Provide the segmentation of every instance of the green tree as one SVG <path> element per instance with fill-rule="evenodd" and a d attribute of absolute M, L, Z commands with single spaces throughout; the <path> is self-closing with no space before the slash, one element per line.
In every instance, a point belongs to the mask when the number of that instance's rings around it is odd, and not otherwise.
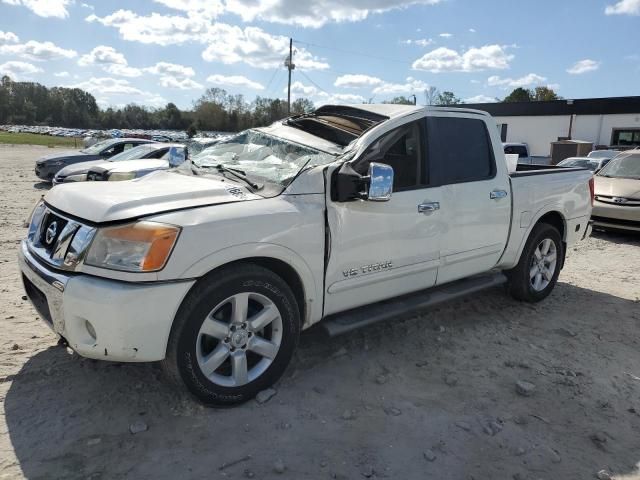
<path fill-rule="evenodd" d="M 535 92 L 533 94 L 533 101 L 550 101 L 557 100 L 561 99 L 554 90 L 546 86 L 540 86 L 535 88 Z"/>
<path fill-rule="evenodd" d="M 413 98 L 409 98 L 404 96 L 397 96 L 391 99 L 392 100 L 385 101 L 382 103 L 391 104 L 413 105 L 414 105 L 414 103 Z"/>
<path fill-rule="evenodd" d="M 435 105 L 443 106 L 452 105 L 457 105 L 462 103 L 462 100 L 460 98 L 456 97 L 454 93 L 450 91 L 445 91 L 438 94 L 435 100 Z"/>
<path fill-rule="evenodd" d="M 523 87 L 518 87 L 511 92 L 503 101 L 505 103 L 526 102 L 530 102 L 534 100 L 533 93 L 531 90 L 522 88 Z"/>

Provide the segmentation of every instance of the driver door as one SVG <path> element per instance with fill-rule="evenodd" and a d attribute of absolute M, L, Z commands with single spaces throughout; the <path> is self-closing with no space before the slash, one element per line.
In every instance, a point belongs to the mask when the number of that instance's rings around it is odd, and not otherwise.
<path fill-rule="evenodd" d="M 438 270 L 442 227 L 438 206 L 441 198 L 440 187 L 429 187 L 423 119 L 387 132 L 371 144 L 361 157 L 353 161 L 352 166 L 360 175 L 367 174 L 369 163 L 378 161 L 394 168 L 394 191 L 389 201 L 379 202 L 360 200 L 345 202 L 332 202 L 330 192 L 327 193 L 327 209 L 330 234 L 330 253 L 326 270 L 324 315 L 331 314 L 430 287 L 435 284 Z"/>

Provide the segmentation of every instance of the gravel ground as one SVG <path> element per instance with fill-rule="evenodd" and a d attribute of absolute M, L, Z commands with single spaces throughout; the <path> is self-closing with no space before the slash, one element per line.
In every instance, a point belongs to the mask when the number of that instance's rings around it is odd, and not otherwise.
<path fill-rule="evenodd" d="M 34 182 L 33 163 L 47 148 L 0 146 L 0 193 L 3 203 L 0 215 L 0 308 L 0 478 L 78 478 L 89 479 L 152 478 L 425 479 L 584 479 L 595 478 L 640 479 L 636 466 L 640 458 L 640 237 L 599 233 L 570 251 L 555 292 L 538 305 L 516 303 L 498 288 L 423 314 L 378 325 L 329 341 L 316 331 L 305 332 L 293 363 L 276 388 L 276 394 L 264 403 L 253 401 L 231 410 L 204 409 L 188 395 L 165 382 L 157 365 L 100 362 L 83 359 L 62 348 L 23 296 L 16 259 L 18 243 L 25 233 L 23 222 L 45 186 Z"/>

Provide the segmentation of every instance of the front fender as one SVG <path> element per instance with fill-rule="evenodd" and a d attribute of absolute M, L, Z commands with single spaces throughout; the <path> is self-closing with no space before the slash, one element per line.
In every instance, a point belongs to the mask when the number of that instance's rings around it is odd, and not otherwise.
<path fill-rule="evenodd" d="M 248 243 L 231 246 L 206 255 L 185 269 L 179 278 L 199 278 L 216 269 L 230 263 L 255 258 L 268 258 L 282 261 L 292 267 L 302 281 L 306 306 L 306 317 L 303 323 L 306 328 L 322 318 L 322 282 L 317 282 L 310 267 L 304 259 L 294 251 L 279 244 L 262 243 Z"/>

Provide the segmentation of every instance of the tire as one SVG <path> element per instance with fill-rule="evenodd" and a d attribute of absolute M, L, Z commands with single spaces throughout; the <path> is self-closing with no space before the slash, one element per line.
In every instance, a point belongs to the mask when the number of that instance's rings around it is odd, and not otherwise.
<path fill-rule="evenodd" d="M 163 368 L 172 380 L 185 385 L 190 392 L 206 405 L 223 407 L 242 403 L 254 397 L 259 392 L 273 385 L 285 371 L 293 355 L 299 339 L 301 320 L 297 302 L 289 286 L 278 276 L 268 269 L 252 264 L 237 264 L 232 267 L 223 268 L 204 278 L 189 292 L 179 309 L 172 327 Z"/>
<path fill-rule="evenodd" d="M 533 229 L 526 243 L 517 266 L 506 273 L 509 279 L 508 289 L 510 293 L 515 299 L 533 303 L 541 301 L 549 295 L 555 286 L 564 261 L 564 248 L 561 236 L 557 229 L 553 226 L 545 223 L 539 223 Z"/>

